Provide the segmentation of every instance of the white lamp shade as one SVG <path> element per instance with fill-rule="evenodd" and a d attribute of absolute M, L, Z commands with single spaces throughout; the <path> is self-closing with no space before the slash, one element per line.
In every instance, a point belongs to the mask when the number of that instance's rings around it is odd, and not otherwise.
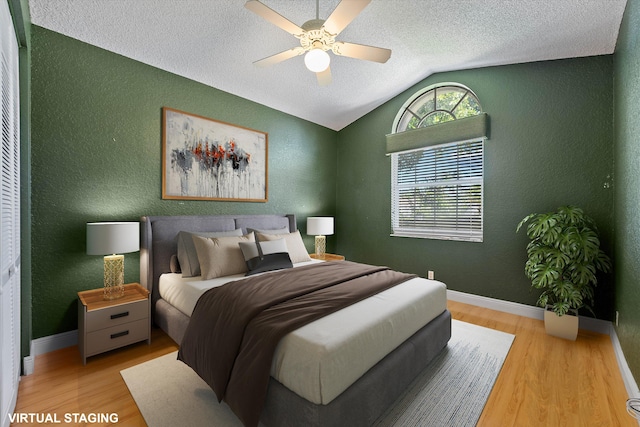
<path fill-rule="evenodd" d="M 307 235 L 332 235 L 334 232 L 334 217 L 307 217 Z"/>
<path fill-rule="evenodd" d="M 330 57 L 327 52 L 321 49 L 312 49 L 305 54 L 304 62 L 306 66 L 310 71 L 315 72 L 321 72 L 326 70 L 330 63 Z"/>
<path fill-rule="evenodd" d="M 140 242 L 140 227 L 139 222 L 101 222 L 99 223 L 87 223 L 87 236 L 86 243 L 88 255 L 100 255 L 119 254 L 138 251 Z"/>

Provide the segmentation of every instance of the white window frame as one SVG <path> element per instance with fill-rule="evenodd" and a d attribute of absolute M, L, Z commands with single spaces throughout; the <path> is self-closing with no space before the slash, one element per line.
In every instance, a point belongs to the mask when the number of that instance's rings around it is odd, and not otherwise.
<path fill-rule="evenodd" d="M 485 138 L 476 138 L 469 140 L 451 142 L 404 151 L 390 154 L 391 160 L 391 215 L 392 231 L 391 236 L 402 237 L 479 242 L 483 242 L 484 216 L 484 145 Z M 436 152 L 466 145 L 470 143 L 478 143 L 481 149 L 479 166 L 477 160 L 473 167 L 474 178 L 463 177 L 457 175 L 445 177 L 441 174 L 435 173 L 428 177 L 424 176 L 417 182 L 399 182 L 399 159 L 403 154 L 419 152 L 423 153 Z M 426 204 L 428 214 L 420 218 L 416 218 L 413 224 L 401 219 L 402 209 L 406 211 L 412 209 L 401 206 L 401 192 L 408 190 L 422 190 L 435 189 L 444 187 L 455 188 L 454 207 L 443 208 L 443 203 L 435 204 L 437 196 L 432 197 Z M 403 106 L 398 113 L 393 125 L 392 133 L 404 131 L 406 129 L 398 129 L 402 117 L 411 107 L 413 102 L 429 91 L 440 88 L 456 86 L 462 89 L 466 89 L 475 96 L 470 89 L 455 83 L 442 83 L 421 90 L 412 96 Z M 471 221 L 465 223 L 463 211 L 468 212 L 468 204 L 465 199 L 464 187 L 479 186 L 480 199 L 478 216 Z M 445 166 L 453 167 L 450 156 Z M 454 159 L 455 163 L 461 159 Z M 463 194 L 458 191 L 462 188 Z"/>
<path fill-rule="evenodd" d="M 443 82 L 426 87 L 413 94 L 403 105 L 398 112 L 394 120 L 392 127 L 392 133 L 402 132 L 407 130 L 408 120 L 406 120 L 412 116 L 414 116 L 422 121 L 429 115 L 440 110 L 436 107 L 428 113 L 420 113 L 417 111 L 423 103 L 423 100 L 427 93 L 435 90 L 439 90 L 450 87 L 459 89 L 461 91 L 466 91 L 470 95 L 480 104 L 478 97 L 471 89 L 464 85 L 453 82 Z M 456 113 L 452 111 L 443 110 L 457 119 Z"/>

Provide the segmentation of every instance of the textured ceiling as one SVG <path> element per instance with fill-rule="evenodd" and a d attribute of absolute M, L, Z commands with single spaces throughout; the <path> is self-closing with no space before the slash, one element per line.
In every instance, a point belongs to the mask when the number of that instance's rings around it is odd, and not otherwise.
<path fill-rule="evenodd" d="M 255 67 L 252 62 L 299 45 L 297 39 L 246 9 L 242 0 L 29 0 L 32 23 L 82 41 L 265 105 L 335 130 L 341 129 L 409 87 L 435 72 L 517 63 L 613 53 L 622 17 L 627 0 L 374 0 L 335 40 L 388 48 L 392 50 L 391 58 L 384 64 L 331 55 L 332 84 L 324 87 L 317 85 L 316 76 L 305 68 L 302 55 L 265 69 Z M 316 0 L 262 0 L 265 4 L 298 25 L 316 17 Z M 327 18 L 340 0 L 319 0 L 319 15 L 322 20 Z"/>

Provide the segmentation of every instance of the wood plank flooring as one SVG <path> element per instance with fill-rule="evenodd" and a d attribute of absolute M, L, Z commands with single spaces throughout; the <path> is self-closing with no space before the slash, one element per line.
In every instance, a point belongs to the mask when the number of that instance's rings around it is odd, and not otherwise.
<path fill-rule="evenodd" d="M 450 301 L 449 308 L 455 319 L 514 334 L 516 338 L 479 421 L 478 426 L 623 426 L 638 427 L 637 422 L 626 413 L 625 404 L 627 397 L 609 336 L 582 331 L 575 342 L 547 336 L 541 321 Z M 82 365 L 77 347 L 71 347 L 35 357 L 35 373 L 21 379 L 16 409 L 18 413 L 56 414 L 58 419 L 64 421 L 65 414 L 118 414 L 118 425 L 130 427 L 146 425 L 119 372 L 124 369 L 176 350 L 178 346 L 162 332 L 154 328 L 151 345 L 141 343 L 90 358 L 86 366 Z M 73 423 L 68 425 L 115 425 L 107 423 Z M 17 427 L 26 424 L 11 424 Z"/>
<path fill-rule="evenodd" d="M 89 358 L 86 365 L 82 364 L 78 347 L 70 347 L 45 354 L 36 357 L 34 373 L 21 379 L 15 413 L 30 413 L 56 414 L 58 420 L 64 421 L 66 414 L 118 414 L 118 423 L 67 423 L 63 425 L 82 426 L 88 425 L 97 426 L 147 426 L 144 421 L 119 372 L 124 369 L 161 356 L 176 350 L 178 346 L 161 330 L 153 328 L 150 345 L 143 342 Z M 12 424 L 12 426 L 22 426 L 25 424 Z"/>
<path fill-rule="evenodd" d="M 455 319 L 517 335 L 477 426 L 638 426 L 637 422 L 626 412 L 627 395 L 609 336 L 581 330 L 575 342 L 546 335 L 542 321 L 451 301 L 447 304 Z"/>

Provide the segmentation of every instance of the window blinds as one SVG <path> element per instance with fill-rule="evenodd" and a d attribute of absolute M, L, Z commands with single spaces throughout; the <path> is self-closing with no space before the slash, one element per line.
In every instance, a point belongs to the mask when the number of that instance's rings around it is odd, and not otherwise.
<path fill-rule="evenodd" d="M 393 235 L 399 236 L 476 241 L 482 241 L 482 194 L 484 150 L 484 138 L 471 141 L 446 144 L 392 154 L 392 197 L 392 221 Z"/>

